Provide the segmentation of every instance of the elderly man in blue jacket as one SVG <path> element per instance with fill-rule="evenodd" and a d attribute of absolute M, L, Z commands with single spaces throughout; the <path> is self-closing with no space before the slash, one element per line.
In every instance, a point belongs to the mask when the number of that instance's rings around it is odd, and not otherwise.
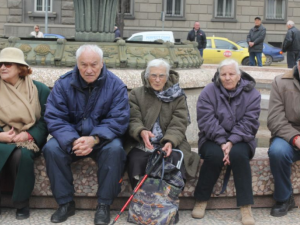
<path fill-rule="evenodd" d="M 50 180 L 52 192 L 59 206 L 58 210 L 51 216 L 51 222 L 58 223 L 65 221 L 70 216 L 75 215 L 75 204 L 73 200 L 74 191 L 72 174 L 70 164 L 75 161 L 87 157 L 91 157 L 96 160 L 98 167 L 98 204 L 94 220 L 94 224 L 108 224 L 110 221 L 110 206 L 120 191 L 120 186 L 119 181 L 123 171 L 126 159 L 126 155 L 122 145 L 121 139 L 127 128 L 129 121 L 130 112 L 126 85 L 115 75 L 107 69 L 103 61 L 103 52 L 97 45 L 83 45 L 77 50 L 76 55 L 77 64 L 73 70 L 60 77 L 55 84 L 53 89 L 48 99 L 45 114 L 45 118 L 50 134 L 54 137 L 43 147 L 43 152 L 46 162 L 47 173 Z"/>

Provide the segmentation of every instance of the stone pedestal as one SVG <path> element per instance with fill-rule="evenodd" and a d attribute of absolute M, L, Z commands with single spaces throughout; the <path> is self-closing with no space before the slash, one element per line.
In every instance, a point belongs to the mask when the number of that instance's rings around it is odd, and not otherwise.
<path fill-rule="evenodd" d="M 118 8 L 118 0 L 74 0 L 75 16 L 75 41 L 85 41 L 106 42 L 110 42 L 114 40 L 114 26 L 117 12 Z"/>

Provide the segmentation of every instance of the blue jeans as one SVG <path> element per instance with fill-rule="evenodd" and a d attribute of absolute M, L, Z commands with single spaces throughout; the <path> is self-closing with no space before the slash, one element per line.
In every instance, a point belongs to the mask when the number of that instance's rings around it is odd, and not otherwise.
<path fill-rule="evenodd" d="M 198 49 L 200 53 L 201 57 L 203 57 L 203 49 Z"/>
<path fill-rule="evenodd" d="M 110 205 L 120 192 L 121 188 L 121 184 L 119 184 L 124 168 L 126 160 L 126 154 L 123 148 L 121 140 L 117 138 L 100 148 L 94 148 L 90 154 L 86 156 L 76 156 L 75 154 L 71 154 L 61 148 L 59 144 L 55 138 L 51 138 L 46 144 L 43 149 L 43 153 L 46 163 L 47 174 L 49 178 L 53 195 L 60 206 L 73 200 L 74 191 L 73 176 L 71 169 L 71 163 L 89 156 L 94 159 L 98 166 L 98 170 L 97 174 L 98 180 L 98 190 L 97 194 L 98 198 L 98 203 L 104 203 Z"/>
<path fill-rule="evenodd" d="M 293 193 L 292 186 L 290 178 L 291 174 L 291 167 L 292 163 L 300 159 L 300 151 L 295 151 L 293 147 L 289 143 L 283 139 L 278 137 L 275 137 L 272 142 L 268 152 L 269 156 L 271 171 L 274 178 L 274 182 L 275 188 L 273 197 L 276 201 L 283 202 L 289 199 L 290 195 Z"/>
<path fill-rule="evenodd" d="M 255 56 L 259 67 L 262 67 L 262 53 L 260 52 L 250 52 L 249 55 L 249 64 L 250 66 L 254 66 L 256 65 L 255 60 Z"/>

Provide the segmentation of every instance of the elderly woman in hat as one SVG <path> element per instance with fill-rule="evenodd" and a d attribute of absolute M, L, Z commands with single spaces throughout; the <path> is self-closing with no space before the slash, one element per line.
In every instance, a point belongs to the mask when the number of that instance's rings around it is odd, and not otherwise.
<path fill-rule="evenodd" d="M 173 149 L 180 149 L 184 155 L 184 164 L 186 173 L 191 176 L 195 177 L 200 158 L 196 153 L 191 151 L 191 147 L 187 141 L 185 134 L 189 121 L 189 114 L 185 95 L 183 91 L 179 86 L 179 75 L 176 71 L 170 70 L 170 66 L 164 59 L 155 59 L 149 62 L 145 71 L 141 75 L 143 86 L 136 88 L 132 90 L 129 97 L 130 109 L 129 138 L 125 147 L 128 154 L 128 175 L 133 189 L 137 183 L 140 176 L 144 175 L 148 157 L 157 147 L 162 147 L 162 150 L 166 152 L 166 156 L 170 155 Z"/>
<path fill-rule="evenodd" d="M 12 178 L 14 186 L 12 197 L 13 204 L 16 209 L 16 219 L 25 219 L 29 217 L 29 198 L 33 189 L 35 180 L 33 162 L 34 157 L 38 155 L 41 148 L 46 142 L 48 133 L 46 125 L 43 117 L 45 109 L 45 104 L 50 91 L 48 87 L 37 81 L 32 80 L 29 76 L 33 71 L 24 60 L 24 53 L 18 48 L 9 47 L 3 49 L 0 54 L 0 149 L 0 166 L 1 178 L 0 182 L 8 182 L 2 178 Z"/>
<path fill-rule="evenodd" d="M 256 224 L 250 208 L 253 203 L 253 199 L 250 160 L 254 156 L 256 145 L 255 136 L 259 127 L 260 101 L 261 100 L 260 93 L 254 88 L 256 83 L 254 79 L 248 74 L 240 70 L 237 62 L 231 59 L 226 59 L 220 63 L 217 71 L 214 76 L 213 81 L 205 87 L 198 98 L 197 107 L 197 118 L 199 130 L 199 137 L 198 146 L 199 152 L 204 160 L 200 173 L 199 178 L 194 194 L 196 199 L 196 203 L 192 212 L 192 217 L 200 219 L 204 217 L 206 206 L 223 166 L 230 166 L 232 170 L 236 190 L 237 200 L 237 206 L 240 207 L 242 216 L 242 224 L 247 225 Z"/>

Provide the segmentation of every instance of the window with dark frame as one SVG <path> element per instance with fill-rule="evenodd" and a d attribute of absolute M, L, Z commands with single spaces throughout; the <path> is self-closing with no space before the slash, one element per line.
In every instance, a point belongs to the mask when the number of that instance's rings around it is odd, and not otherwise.
<path fill-rule="evenodd" d="M 164 0 L 165 10 L 166 16 L 171 17 L 182 17 L 183 15 L 183 0 Z"/>
<path fill-rule="evenodd" d="M 266 3 L 266 19 L 277 20 L 284 20 L 286 16 L 286 0 L 267 0 Z"/>
<path fill-rule="evenodd" d="M 46 6 L 46 0 L 35 0 L 35 11 L 38 12 L 45 12 L 47 7 Z M 52 12 L 52 0 L 48 0 L 48 12 Z"/>
<path fill-rule="evenodd" d="M 235 3 L 234 0 L 215 0 L 215 17 L 218 18 L 233 18 L 234 16 L 234 7 Z"/>
<path fill-rule="evenodd" d="M 125 15 L 131 15 L 133 14 L 132 9 L 132 4 L 134 0 L 124 0 L 126 1 L 125 6 L 125 12 L 124 10 Z M 121 13 L 121 9 L 122 3 L 123 0 L 119 0 L 119 7 L 118 5 L 119 9 L 119 13 Z"/>

